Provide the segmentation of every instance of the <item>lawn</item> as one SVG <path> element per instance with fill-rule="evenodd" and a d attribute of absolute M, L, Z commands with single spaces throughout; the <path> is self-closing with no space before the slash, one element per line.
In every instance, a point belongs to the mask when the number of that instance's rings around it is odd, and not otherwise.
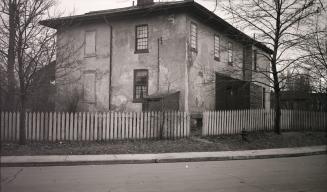
<path fill-rule="evenodd" d="M 1 156 L 22 155 L 71 155 L 94 154 L 124 154 L 128 153 L 132 154 L 139 153 L 156 153 L 179 152 L 221 151 L 234 150 L 266 149 L 273 148 L 295 147 L 321 145 L 326 145 L 327 141 L 326 132 L 285 132 L 280 135 L 270 132 L 261 132 L 257 133 L 249 133 L 247 137 L 247 141 L 244 141 L 240 135 L 205 137 L 193 137 L 185 139 L 171 140 L 141 140 L 121 141 L 99 142 L 59 142 L 51 143 L 31 142 L 24 146 L 12 143 L 1 143 Z"/>

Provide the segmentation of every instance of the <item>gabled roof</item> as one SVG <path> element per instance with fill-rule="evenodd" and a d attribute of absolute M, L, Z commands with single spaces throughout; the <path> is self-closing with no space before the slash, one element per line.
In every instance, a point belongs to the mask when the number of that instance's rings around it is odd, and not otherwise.
<path fill-rule="evenodd" d="M 41 21 L 40 24 L 56 29 L 63 27 L 61 26 L 72 25 L 78 23 L 85 23 L 94 22 L 105 19 L 110 20 L 140 16 L 146 17 L 155 14 L 161 13 L 165 13 L 184 12 L 192 15 L 196 17 L 205 24 L 207 24 L 216 29 L 224 33 L 233 39 L 236 39 L 245 43 L 253 44 L 269 54 L 272 54 L 272 50 L 263 44 L 250 37 L 244 33 L 237 29 L 227 22 L 201 5 L 197 3 L 192 0 L 183 0 L 185 1 L 165 2 L 159 2 L 152 4 L 144 6 L 135 6 L 123 8 L 97 11 L 89 12 L 85 14 L 72 16 L 63 17 L 46 20 Z"/>

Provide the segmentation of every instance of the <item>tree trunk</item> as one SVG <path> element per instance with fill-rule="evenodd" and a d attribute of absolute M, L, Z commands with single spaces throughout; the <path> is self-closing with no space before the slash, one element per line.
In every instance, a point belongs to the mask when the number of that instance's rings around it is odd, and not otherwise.
<path fill-rule="evenodd" d="M 275 96 L 274 94 L 275 104 L 274 108 L 275 110 L 274 129 L 275 133 L 280 134 L 281 134 L 280 122 L 281 116 L 280 99 L 280 93 L 279 89 L 276 89 L 275 92 Z"/>
<path fill-rule="evenodd" d="M 160 128 L 160 137 L 158 138 L 163 139 L 164 137 L 164 125 L 165 119 L 166 115 L 165 117 L 165 113 L 166 112 L 162 111 L 159 113 L 161 117 Z"/>
<path fill-rule="evenodd" d="M 16 25 L 16 12 L 17 14 L 16 7 L 16 0 L 14 0 L 9 2 L 9 35 L 8 50 L 7 71 L 7 87 L 6 104 L 6 109 L 10 111 L 14 109 L 15 81 L 14 73 L 15 57 L 15 45 Z"/>
<path fill-rule="evenodd" d="M 26 101 L 25 95 L 21 93 L 20 100 L 21 100 L 20 111 L 20 118 L 19 135 L 19 144 L 21 145 L 25 145 L 26 143 L 26 137 L 25 124 L 26 126 L 25 118 L 26 112 L 25 99 Z"/>

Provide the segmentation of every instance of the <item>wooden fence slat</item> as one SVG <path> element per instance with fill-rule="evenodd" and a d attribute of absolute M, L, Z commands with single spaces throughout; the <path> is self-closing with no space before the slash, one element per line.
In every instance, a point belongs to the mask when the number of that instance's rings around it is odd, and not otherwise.
<path fill-rule="evenodd" d="M 108 141 L 110 136 L 110 112 L 107 112 L 106 115 L 106 128 L 105 141 Z"/>
<path fill-rule="evenodd" d="M 131 113 L 132 117 L 131 119 L 132 127 L 132 131 L 131 129 L 132 134 L 131 135 L 131 139 L 136 139 L 137 138 L 136 135 L 136 113 L 134 112 Z"/>
<path fill-rule="evenodd" d="M 76 141 L 77 141 L 77 133 L 78 119 L 78 115 L 79 114 L 75 113 L 73 115 L 73 140 Z"/>
<path fill-rule="evenodd" d="M 69 136 L 70 122 L 70 116 L 68 112 L 66 112 L 65 117 L 66 122 L 65 123 L 65 130 L 64 134 L 65 132 L 64 140 L 67 140 L 65 141 L 69 140 Z"/>
<path fill-rule="evenodd" d="M 35 124 L 34 129 L 34 137 L 35 135 L 34 141 L 38 141 L 39 139 L 40 124 L 39 123 L 40 118 L 39 116 L 39 112 L 36 112 L 35 115 L 35 122 L 34 126 Z"/>
<path fill-rule="evenodd" d="M 74 113 L 70 113 L 69 116 L 70 121 L 69 122 L 69 128 L 70 126 L 69 133 L 69 140 L 72 141 L 73 141 L 73 137 L 74 125 Z"/>
<path fill-rule="evenodd" d="M 127 137 L 127 127 L 128 123 L 127 125 L 128 120 L 126 119 L 128 119 L 127 114 L 126 112 L 122 112 L 122 123 L 121 121 L 122 127 L 122 139 L 126 139 Z"/>
<path fill-rule="evenodd" d="M 13 113 L 11 112 L 9 112 L 8 121 L 8 136 L 7 140 L 10 141 L 12 141 L 13 125 L 12 123 L 13 121 Z"/>
<path fill-rule="evenodd" d="M 107 120 L 107 116 L 105 112 L 103 112 L 102 115 L 102 125 L 101 138 L 99 138 L 103 141 L 107 140 L 106 139 L 106 129 L 107 131 L 106 126 Z"/>
<path fill-rule="evenodd" d="M 16 131 L 17 124 L 16 126 L 17 119 L 16 112 L 13 112 L 12 115 L 12 128 L 11 133 L 12 131 L 11 141 L 15 141 Z"/>
<path fill-rule="evenodd" d="M 12 115 L 12 123 L 11 136 L 10 140 L 13 141 L 15 141 L 16 137 L 16 130 L 17 124 L 16 126 L 17 120 L 16 112 L 13 112 Z"/>
<path fill-rule="evenodd" d="M 94 131 L 93 140 L 97 140 L 98 132 L 98 114 L 99 113 L 95 112 L 94 119 Z"/>
<path fill-rule="evenodd" d="M 182 124 L 184 125 L 183 130 L 182 137 L 187 137 L 187 124 L 188 126 L 187 119 L 187 113 L 186 112 L 182 112 L 183 116 L 184 123 Z"/>
<path fill-rule="evenodd" d="M 54 142 L 57 141 L 57 131 L 58 133 L 57 128 L 57 119 L 58 121 L 57 115 L 58 115 L 55 111 L 53 114 L 53 140 Z"/>
<path fill-rule="evenodd" d="M 9 134 L 8 133 L 9 127 L 8 123 L 9 125 L 8 118 L 9 114 L 7 111 L 4 116 L 4 141 L 8 141 L 8 138 Z"/>
<path fill-rule="evenodd" d="M 39 125 L 39 140 L 42 141 L 43 140 L 44 128 L 44 115 L 42 111 L 40 114 L 39 112 L 39 121 L 38 119 Z"/>
<path fill-rule="evenodd" d="M 32 120 L 31 135 L 31 141 L 34 141 L 36 138 L 36 113 L 34 112 L 30 114 L 32 115 Z"/>
<path fill-rule="evenodd" d="M 0 112 L 0 116 L 1 114 L 0 119 L 0 132 L 1 136 L 0 134 L 1 138 L 1 141 L 5 141 L 5 123 L 4 125 L 5 119 L 4 121 L 5 116 L 5 112 L 1 111 Z"/>
<path fill-rule="evenodd" d="M 113 138 L 116 139 L 118 138 L 118 121 L 117 114 L 115 111 L 113 114 L 113 123 L 114 121 L 113 125 L 112 130 L 113 128 Z"/>
<path fill-rule="evenodd" d="M 49 141 L 49 114 L 50 113 L 46 112 L 44 114 L 44 139 L 45 141 Z"/>
<path fill-rule="evenodd" d="M 17 121 L 16 126 L 17 124 L 16 129 L 16 137 L 15 141 L 19 141 L 20 133 L 20 117 L 21 113 L 19 112 L 17 112 Z M 26 139 L 27 131 L 27 124 L 26 122 L 27 122 L 26 118 L 27 119 L 26 113 L 25 112 L 25 137 Z"/>
<path fill-rule="evenodd" d="M 64 111 L 62 114 L 61 112 L 61 119 L 62 117 L 61 122 L 61 135 L 60 140 L 63 141 L 65 140 L 65 136 L 66 124 L 66 115 Z"/>
<path fill-rule="evenodd" d="M 87 140 L 86 135 L 86 131 L 89 131 L 87 130 L 86 130 L 87 124 L 86 126 L 87 120 L 87 116 L 85 112 L 82 113 L 81 128 L 81 139 L 82 141 L 86 141 Z"/>
<path fill-rule="evenodd" d="M 181 112 L 179 110 L 178 113 L 179 122 L 178 131 L 178 138 L 182 138 L 182 132 L 184 120 Z"/>
<path fill-rule="evenodd" d="M 49 141 L 54 141 L 53 138 L 53 114 L 51 111 L 49 114 L 49 128 L 48 135 Z"/>
<path fill-rule="evenodd" d="M 112 112 L 110 112 L 110 140 L 114 139 L 115 138 L 114 133 L 114 113 Z"/>
<path fill-rule="evenodd" d="M 135 130 L 135 139 L 139 139 L 140 137 L 140 114 L 141 113 L 137 112 L 134 114 L 136 115 L 135 120 L 136 127 Z"/>

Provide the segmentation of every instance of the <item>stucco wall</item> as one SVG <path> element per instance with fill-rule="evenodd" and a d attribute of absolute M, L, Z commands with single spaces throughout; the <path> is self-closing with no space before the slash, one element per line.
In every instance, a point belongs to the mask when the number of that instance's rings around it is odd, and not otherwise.
<path fill-rule="evenodd" d="M 110 29 L 106 24 L 94 23 L 92 24 L 75 26 L 58 31 L 57 40 L 58 38 L 57 51 L 57 68 L 56 75 L 57 99 L 56 110 L 66 110 L 67 100 L 71 98 L 79 98 L 78 110 L 95 111 L 102 111 L 108 109 L 109 97 L 109 61 Z M 85 50 L 85 31 L 96 31 L 96 49 L 95 56 L 88 57 L 84 54 Z M 95 102 L 88 102 L 84 101 L 84 96 L 91 93 L 86 93 L 84 89 L 83 90 L 86 79 L 84 73 L 93 73 L 95 77 L 95 82 L 88 82 L 91 86 L 93 83 L 95 90 Z"/>
<path fill-rule="evenodd" d="M 263 74 L 253 72 L 252 69 L 243 71 L 243 66 L 248 67 L 253 66 L 253 51 L 255 48 L 258 52 L 257 64 L 261 70 L 269 68 L 269 61 L 263 56 L 264 52 L 256 47 L 242 44 L 236 40 L 229 37 L 222 32 L 225 29 L 217 30 L 203 24 L 198 20 L 191 16 L 187 16 L 187 27 L 188 37 L 190 37 L 189 31 L 191 22 L 196 23 L 198 30 L 198 47 L 197 52 L 187 51 L 190 56 L 188 61 L 189 65 L 189 109 L 193 112 L 200 112 L 206 110 L 215 110 L 215 73 L 217 72 L 237 79 L 251 81 L 251 77 L 256 81 L 262 82 L 269 84 L 268 79 Z M 214 36 L 216 35 L 220 36 L 220 60 L 218 61 L 214 59 Z M 266 92 L 265 97 L 265 106 L 268 110 L 270 107 L 270 96 L 269 94 L 270 90 L 268 86 L 255 82 L 255 84 L 265 88 Z M 228 42 L 231 42 L 233 46 L 233 63 L 231 66 L 228 62 Z M 246 54 L 245 60 L 243 64 L 243 54 Z M 245 52 L 242 51 L 245 46 L 246 48 Z"/>
<path fill-rule="evenodd" d="M 109 110 L 109 96 L 110 36 L 110 27 L 112 27 L 112 75 L 111 79 L 112 91 L 111 110 L 141 111 L 142 103 L 133 103 L 133 91 L 134 69 L 148 69 L 149 73 L 149 82 L 148 91 L 149 95 L 159 92 L 176 91 L 180 91 L 180 109 L 184 111 L 184 76 L 186 48 L 185 21 L 186 16 L 174 14 L 166 14 L 151 17 L 137 18 L 114 21 L 85 24 L 81 26 L 75 26 L 69 29 L 58 33 L 59 47 L 69 41 L 74 48 L 74 56 L 69 59 L 76 63 L 75 70 L 70 72 L 64 78 L 57 74 L 59 78 L 57 85 L 59 92 L 67 93 L 75 87 L 78 87 L 85 92 L 84 86 L 83 73 L 94 72 L 96 76 L 95 88 L 96 92 L 96 102 L 90 103 L 82 101 L 78 110 Z M 149 36 L 149 53 L 135 53 L 135 25 L 148 24 Z M 84 51 L 85 31 L 92 31 L 96 30 L 96 55 L 92 57 L 84 57 Z M 158 76 L 158 38 L 162 37 L 162 43 L 159 44 L 159 61 L 160 65 L 159 86 L 157 82 Z M 60 54 L 58 54 L 58 61 L 67 62 L 67 59 L 60 59 Z M 61 85 L 60 80 L 67 82 L 71 82 L 69 84 Z M 61 106 L 57 104 L 57 109 L 60 110 Z"/>
<path fill-rule="evenodd" d="M 208 26 L 203 24 L 192 16 L 184 14 L 168 14 L 155 15 L 116 20 L 99 21 L 98 23 L 86 24 L 72 27 L 63 31 L 58 31 L 58 63 L 74 63 L 73 70 L 69 70 L 68 75 L 59 75 L 63 72 L 57 72 L 57 79 L 58 95 L 63 96 L 71 93 L 75 87 L 82 91 L 82 98 L 79 104 L 79 110 L 97 111 L 112 110 L 142 111 L 142 104 L 133 102 L 134 69 L 149 69 L 148 94 L 163 93 L 180 91 L 180 110 L 196 112 L 215 109 L 215 73 L 224 74 L 237 79 L 249 80 L 252 76 L 259 81 L 267 81 L 261 74 L 254 74 L 250 71 L 243 75 L 243 45 L 235 40 L 228 37 L 219 30 L 215 30 Z M 149 32 L 149 53 L 135 53 L 135 26 L 147 23 Z M 96 31 L 96 55 L 91 57 L 85 57 L 84 51 L 85 31 Z M 94 73 L 96 79 L 94 83 L 95 97 L 95 102 L 84 102 L 86 91 L 93 92 L 85 89 L 85 83 L 91 84 L 84 78 L 85 74 Z M 190 22 L 196 23 L 198 30 L 198 48 L 196 53 L 189 50 Z M 220 61 L 214 60 L 214 35 L 220 36 Z M 233 43 L 233 65 L 228 64 L 228 42 Z M 258 66 L 266 68 L 269 63 L 262 55 L 258 54 Z M 269 88 L 266 86 L 266 108 L 270 108 Z M 246 58 L 248 65 L 252 64 L 253 60 L 252 55 Z M 111 29 L 112 31 L 112 53 L 110 57 L 110 45 Z M 60 55 L 72 52 L 68 59 Z M 62 104 L 57 104 L 57 110 L 63 110 Z M 110 58 L 112 65 L 112 76 L 110 79 Z M 68 43 L 71 51 L 62 48 Z M 112 93 L 108 90 L 111 78 Z M 111 105 L 109 108 L 109 97 L 111 93 Z M 158 49 L 158 38 L 162 38 L 162 43 L 160 40 Z M 252 51 L 246 51 L 246 54 L 252 54 Z M 259 49 L 255 47 L 249 46 L 250 49 Z M 160 67 L 158 71 L 158 60 Z"/>
<path fill-rule="evenodd" d="M 158 73 L 158 38 L 162 37 L 162 42 L 159 43 L 159 64 L 160 68 L 159 81 L 159 92 L 168 92 L 181 91 L 181 97 L 180 101 L 184 101 L 184 84 L 182 83 L 184 78 L 185 48 L 185 16 L 181 15 L 167 14 L 158 16 L 141 18 L 130 19 L 112 23 L 113 27 L 113 74 L 112 78 L 113 92 L 113 98 L 112 103 L 118 108 L 126 106 L 123 110 L 141 111 L 141 103 L 133 103 L 133 73 L 134 69 L 149 69 L 149 81 L 148 94 L 150 95 L 156 93 L 158 87 L 157 83 Z M 134 53 L 135 49 L 135 25 L 148 24 L 149 36 L 149 53 Z M 184 106 L 183 102 L 180 102 L 181 110 L 183 110 Z"/>
<path fill-rule="evenodd" d="M 190 63 L 189 74 L 189 101 L 190 111 L 194 111 L 215 110 L 215 72 L 228 75 L 234 78 L 241 79 L 243 78 L 242 71 L 242 59 L 243 55 L 242 53 L 243 49 L 242 45 L 234 40 L 229 38 L 225 35 L 219 31 L 215 30 L 208 26 L 203 24 L 199 21 L 193 17 L 189 16 L 188 15 L 187 20 L 188 37 L 189 35 L 189 27 L 191 22 L 196 23 L 198 30 L 198 48 L 197 53 L 191 51 L 187 52 L 192 55 Z M 220 38 L 220 61 L 214 60 L 214 35 L 218 35 Z M 233 45 L 233 65 L 228 64 L 228 42 L 231 42 Z"/>
<path fill-rule="evenodd" d="M 267 57 L 269 55 L 253 45 L 253 50 L 257 50 L 257 63 L 258 63 L 256 71 L 252 71 L 252 78 L 255 84 L 265 88 L 265 101 L 264 106 L 265 104 L 265 109 L 270 109 L 270 92 L 271 88 L 267 85 L 272 85 L 268 77 L 266 77 L 270 75 L 271 74 L 266 71 L 270 71 L 270 62 Z M 263 83 L 258 83 L 261 82 Z"/>

